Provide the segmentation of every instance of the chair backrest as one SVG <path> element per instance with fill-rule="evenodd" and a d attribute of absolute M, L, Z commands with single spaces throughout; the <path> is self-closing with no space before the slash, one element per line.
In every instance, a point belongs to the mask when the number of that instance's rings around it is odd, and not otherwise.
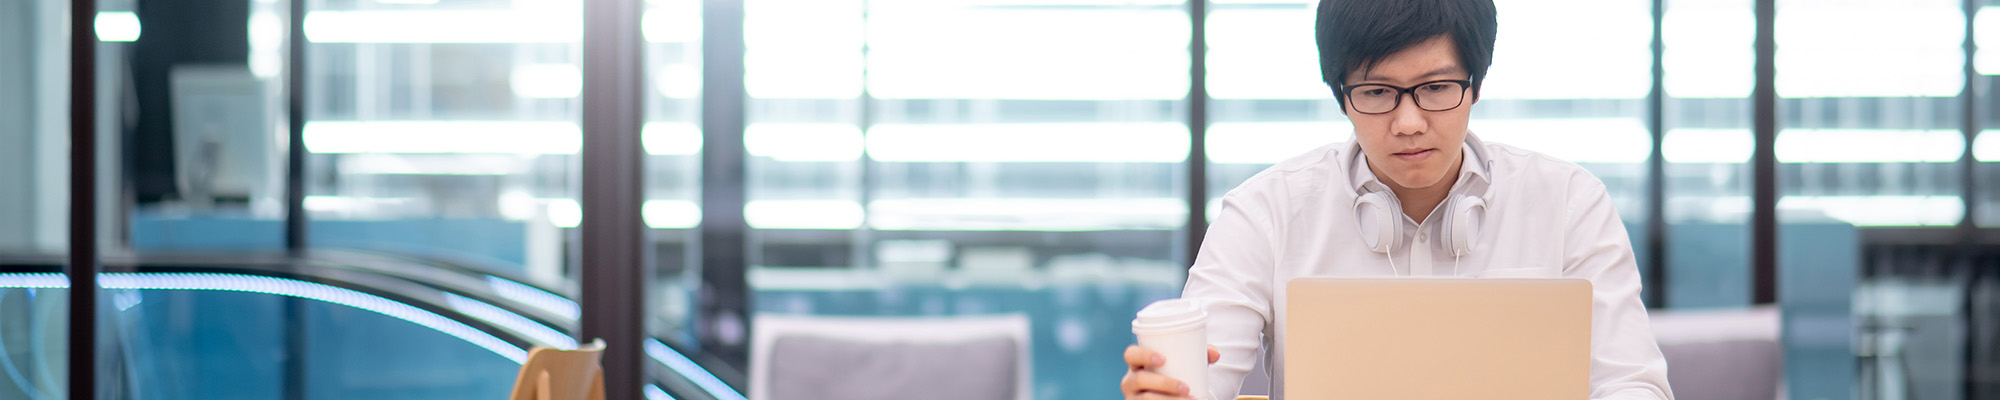
<path fill-rule="evenodd" d="M 536 347 L 530 350 L 527 361 L 521 366 L 510 400 L 604 400 L 604 392 L 600 360 L 606 345 L 601 338 L 574 350 L 565 350 L 543 347 Z"/>
<path fill-rule="evenodd" d="M 756 316 L 751 346 L 751 400 L 936 398 L 943 392 L 956 399 L 1025 400 L 1032 397 L 1029 319 L 1023 314 L 969 317 L 849 317 L 766 315 Z"/>
<path fill-rule="evenodd" d="M 1781 319 L 1779 311 L 1771 306 L 1738 309 L 1651 311 L 1650 321 L 1655 337 L 1668 364 L 1669 382 L 1677 398 L 1727 400 L 1766 400 L 1782 398 L 1780 386 L 1784 375 L 1782 347 L 1779 340 Z"/>

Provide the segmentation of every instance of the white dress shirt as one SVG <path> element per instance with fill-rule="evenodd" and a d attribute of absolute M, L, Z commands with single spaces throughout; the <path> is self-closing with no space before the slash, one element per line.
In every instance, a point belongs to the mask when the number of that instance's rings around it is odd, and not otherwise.
<path fill-rule="evenodd" d="M 1588 279 L 1593 286 L 1590 398 L 1595 399 L 1672 399 L 1665 363 L 1649 327 L 1647 312 L 1639 298 L 1641 284 L 1628 237 L 1602 182 L 1575 164 L 1504 144 L 1486 143 L 1468 133 L 1462 166 L 1451 195 L 1476 194 L 1487 204 L 1487 214 L 1468 255 L 1455 258 L 1440 238 L 1442 221 L 1449 213 L 1443 203 L 1420 223 L 1394 210 L 1404 226 L 1390 265 L 1390 255 L 1372 251 L 1362 242 L 1353 206 L 1359 195 L 1381 188 L 1353 142 L 1331 144 L 1274 165 L 1224 195 L 1220 214 L 1210 227 L 1189 275 L 1183 298 L 1199 301 L 1208 312 L 1208 338 L 1222 356 L 1210 369 L 1209 384 L 1214 399 L 1233 399 L 1263 346 L 1268 346 L 1273 396 L 1282 399 L 1285 341 L 1285 283 L 1293 277 L 1320 276 L 1456 275 L 1471 277 L 1571 277 Z"/>

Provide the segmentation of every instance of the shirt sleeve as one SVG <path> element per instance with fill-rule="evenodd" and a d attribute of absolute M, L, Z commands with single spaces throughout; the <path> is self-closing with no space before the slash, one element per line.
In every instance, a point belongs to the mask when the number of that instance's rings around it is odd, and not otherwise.
<path fill-rule="evenodd" d="M 1253 196 L 1243 196 L 1233 193 L 1224 197 L 1220 214 L 1207 231 L 1189 275 L 1182 298 L 1198 301 L 1207 312 L 1207 340 L 1220 351 L 1220 360 L 1210 366 L 1207 384 L 1213 399 L 1234 399 L 1239 392 L 1243 381 L 1257 360 L 1263 334 L 1272 321 L 1272 285 L 1275 251 L 1272 232 L 1278 232 L 1271 216 L 1272 207 Z"/>
<path fill-rule="evenodd" d="M 1647 399 L 1670 400 L 1674 397 L 1667 380 L 1667 364 L 1652 333 L 1647 312 L 1639 297 L 1641 285 L 1635 258 L 1624 225 L 1618 216 L 1601 181 L 1583 174 L 1572 186 L 1567 219 L 1572 230 L 1564 238 L 1564 276 L 1588 279 L 1593 285 L 1591 353 L 1591 399 Z"/>

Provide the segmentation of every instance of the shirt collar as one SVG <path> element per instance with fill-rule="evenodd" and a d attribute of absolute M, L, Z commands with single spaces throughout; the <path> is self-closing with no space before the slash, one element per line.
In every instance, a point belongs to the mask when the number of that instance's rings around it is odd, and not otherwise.
<path fill-rule="evenodd" d="M 1484 143 L 1475 135 L 1469 132 L 1461 146 L 1464 159 L 1457 179 L 1454 184 L 1453 191 L 1465 190 L 1468 182 L 1478 182 L 1490 187 L 1490 161 L 1483 157 Z M 1349 145 L 1353 157 L 1350 161 L 1350 180 L 1356 193 L 1367 193 L 1377 191 L 1389 191 L 1388 186 L 1378 180 L 1366 162 L 1357 140 Z"/>

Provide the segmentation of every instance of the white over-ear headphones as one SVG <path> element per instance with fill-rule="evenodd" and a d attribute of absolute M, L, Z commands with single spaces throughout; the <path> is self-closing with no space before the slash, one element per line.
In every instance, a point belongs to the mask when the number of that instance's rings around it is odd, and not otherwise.
<path fill-rule="evenodd" d="M 1358 228 L 1365 245 L 1374 252 L 1389 253 L 1395 250 L 1395 244 L 1400 237 L 1400 224 L 1397 218 L 1402 212 L 1399 201 L 1385 189 L 1370 184 L 1372 190 L 1360 196 L 1355 202 L 1354 209 Z M 1469 194 L 1456 194 L 1449 197 L 1446 209 L 1448 213 L 1443 220 L 1443 240 L 1453 256 L 1464 256 L 1471 253 L 1478 233 L 1483 224 L 1487 205 L 1480 197 Z"/>
<path fill-rule="evenodd" d="M 1369 249 L 1376 252 L 1387 253 L 1393 251 L 1400 236 L 1400 224 L 1396 217 L 1401 211 L 1400 202 L 1385 191 L 1372 191 L 1362 195 L 1355 201 L 1354 210 L 1361 238 Z"/>
<path fill-rule="evenodd" d="M 1467 194 L 1453 197 L 1450 207 L 1451 213 L 1444 219 L 1442 228 L 1445 233 L 1444 237 L 1445 243 L 1455 257 L 1461 257 L 1471 253 L 1486 213 L 1486 204 L 1481 198 Z"/>

